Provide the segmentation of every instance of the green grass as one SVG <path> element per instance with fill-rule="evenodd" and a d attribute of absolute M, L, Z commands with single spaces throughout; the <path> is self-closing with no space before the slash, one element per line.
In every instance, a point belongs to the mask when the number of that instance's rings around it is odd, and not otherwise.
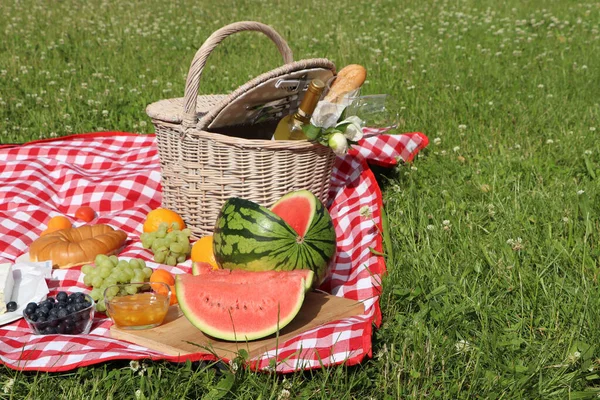
<path fill-rule="evenodd" d="M 161 98 L 182 97 L 186 73 L 193 54 L 211 32 L 230 22 L 249 18 L 270 24 L 287 38 L 298 59 L 325 55 L 339 66 L 360 62 L 370 71 L 364 93 L 390 93 L 398 99 L 403 131 L 423 131 L 432 143 L 413 164 L 380 173 L 395 252 L 381 301 L 384 315 L 383 326 L 374 333 L 374 357 L 357 367 L 340 367 L 279 377 L 211 365 L 146 362 L 146 372 L 133 371 L 126 362 L 115 362 L 66 373 L 19 373 L 0 367 L 0 398 L 135 398 L 138 390 L 141 398 L 231 398 L 258 399 L 305 398 L 323 399 L 460 398 L 594 398 L 600 394 L 600 339 L 599 246 L 600 110 L 600 3 L 596 1 L 351 1 L 285 1 L 237 2 L 181 1 L 170 4 L 156 1 L 28 2 L 0 2 L 0 144 L 98 130 L 153 132 L 144 106 Z M 201 81 L 200 93 L 223 93 L 281 62 L 273 45 L 256 33 L 231 37 L 213 52 Z"/>

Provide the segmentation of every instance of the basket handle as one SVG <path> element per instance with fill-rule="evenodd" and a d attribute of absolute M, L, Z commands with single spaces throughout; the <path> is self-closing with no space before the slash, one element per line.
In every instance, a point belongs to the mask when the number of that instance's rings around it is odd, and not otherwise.
<path fill-rule="evenodd" d="M 216 46 L 226 38 L 235 33 L 245 31 L 255 31 L 262 32 L 274 42 L 282 56 L 285 64 L 293 62 L 293 55 L 291 50 L 287 43 L 279 33 L 269 26 L 259 22 L 249 21 L 242 21 L 230 24 L 214 32 L 204 43 L 196 53 L 192 61 L 188 74 L 186 82 L 184 100 L 184 111 L 182 124 L 184 129 L 195 126 L 197 122 L 196 115 L 196 108 L 199 85 L 200 78 L 209 56 Z"/>

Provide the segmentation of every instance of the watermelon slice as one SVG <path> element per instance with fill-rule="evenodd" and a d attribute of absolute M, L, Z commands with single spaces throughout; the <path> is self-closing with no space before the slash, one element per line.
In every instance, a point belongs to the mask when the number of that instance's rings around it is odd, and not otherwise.
<path fill-rule="evenodd" d="M 287 194 L 282 197 L 271 207 L 271 211 L 281 218 L 300 236 L 305 236 L 315 215 L 317 208 L 317 199 L 310 191 L 304 190 L 299 190 Z"/>
<path fill-rule="evenodd" d="M 314 279 L 314 272 L 311 270 L 294 270 L 283 273 L 276 271 L 265 271 L 261 272 L 240 270 L 220 269 L 214 270 L 212 266 L 207 263 L 200 262 L 192 264 L 192 274 L 205 276 L 209 279 L 214 280 L 219 280 L 235 283 L 260 282 L 263 280 L 273 280 L 288 276 L 296 276 L 305 280 L 305 290 L 309 291 L 312 287 Z"/>
<path fill-rule="evenodd" d="M 262 338 L 271 335 L 289 324 L 298 313 L 304 300 L 305 286 L 304 278 L 298 275 L 290 275 L 286 272 L 278 272 L 283 275 L 275 280 L 258 275 L 273 272 L 254 272 L 259 279 L 254 278 L 237 282 L 223 279 L 224 274 L 191 275 L 187 274 L 177 275 L 175 286 L 180 308 L 190 323 L 206 334 L 219 339 L 230 341 L 248 341 Z"/>

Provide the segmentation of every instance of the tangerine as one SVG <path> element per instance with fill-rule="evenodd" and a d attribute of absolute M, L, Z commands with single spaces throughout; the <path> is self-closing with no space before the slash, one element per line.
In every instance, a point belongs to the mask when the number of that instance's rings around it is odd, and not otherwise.
<path fill-rule="evenodd" d="M 76 210 L 75 214 L 75 218 L 86 222 L 90 222 L 96 217 L 96 213 L 94 209 L 88 206 L 81 206 Z"/>
<path fill-rule="evenodd" d="M 143 232 L 152 232 L 157 231 L 161 223 L 166 223 L 170 228 L 173 223 L 177 223 L 180 230 L 184 230 L 186 226 L 180 215 L 173 211 L 168 209 L 162 208 L 158 208 L 149 212 L 143 225 Z M 173 229 L 169 228 L 169 232 Z"/>
<path fill-rule="evenodd" d="M 72 224 L 68 218 L 62 215 L 58 215 L 53 217 L 49 220 L 47 225 L 47 229 L 42 232 L 41 236 L 63 229 L 68 229 L 72 227 Z"/>
<path fill-rule="evenodd" d="M 158 293 L 166 295 L 164 287 L 161 285 L 152 285 L 152 283 L 156 283 L 158 282 L 167 284 L 169 286 L 171 293 L 170 301 L 170 305 L 177 304 L 177 299 L 175 291 L 175 279 L 173 275 L 169 271 L 162 269 L 156 269 L 151 275 L 149 280 L 153 289 Z"/>
<path fill-rule="evenodd" d="M 215 258 L 213 248 L 213 235 L 204 236 L 197 240 L 192 247 L 191 252 L 191 260 L 194 262 L 202 262 L 207 263 L 211 265 L 213 269 L 219 269 L 219 266 Z"/>

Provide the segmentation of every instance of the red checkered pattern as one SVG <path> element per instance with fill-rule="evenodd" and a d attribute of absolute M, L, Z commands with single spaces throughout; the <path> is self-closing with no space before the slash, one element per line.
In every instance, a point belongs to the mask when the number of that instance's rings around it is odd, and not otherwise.
<path fill-rule="evenodd" d="M 151 253 L 140 246 L 139 235 L 146 213 L 161 205 L 160 166 L 154 136 L 113 132 L 80 135 L 13 146 L 0 146 L 0 262 L 11 262 L 27 251 L 29 245 L 45 227 L 49 216 L 60 215 L 72 216 L 80 205 L 88 204 L 99 212 L 98 223 L 107 223 L 128 233 L 128 241 L 120 257 L 138 257 L 150 261 Z M 332 178 L 330 209 L 336 228 L 338 243 L 337 255 L 321 288 L 335 295 L 362 301 L 366 307 L 364 315 L 348 318 L 323 325 L 303 333 L 250 361 L 251 367 L 258 370 L 269 369 L 274 359 L 277 371 L 283 373 L 344 363 L 352 366 L 371 354 L 371 324 L 380 325 L 381 317 L 378 300 L 385 266 L 383 258 L 372 253 L 370 248 L 382 251 L 381 226 L 381 193 L 366 160 L 390 166 L 401 160 L 408 161 L 427 144 L 427 138 L 421 132 L 402 135 L 379 135 L 364 139 L 344 157 L 338 158 Z M 183 357 L 173 357 L 110 337 L 109 330 L 111 323 L 102 313 L 96 316 L 91 334 L 77 336 L 59 335 L 33 336 L 23 319 L 0 327 L 0 361 L 15 370 L 62 371 L 115 359 L 162 359 L 176 362 L 215 359 L 211 354 L 199 353 Z M 59 290 L 74 291 L 88 291 L 79 268 L 67 270 L 55 270 L 49 285 L 52 294 Z M 190 273 L 190 261 L 176 267 L 160 266 L 176 273 Z"/>

